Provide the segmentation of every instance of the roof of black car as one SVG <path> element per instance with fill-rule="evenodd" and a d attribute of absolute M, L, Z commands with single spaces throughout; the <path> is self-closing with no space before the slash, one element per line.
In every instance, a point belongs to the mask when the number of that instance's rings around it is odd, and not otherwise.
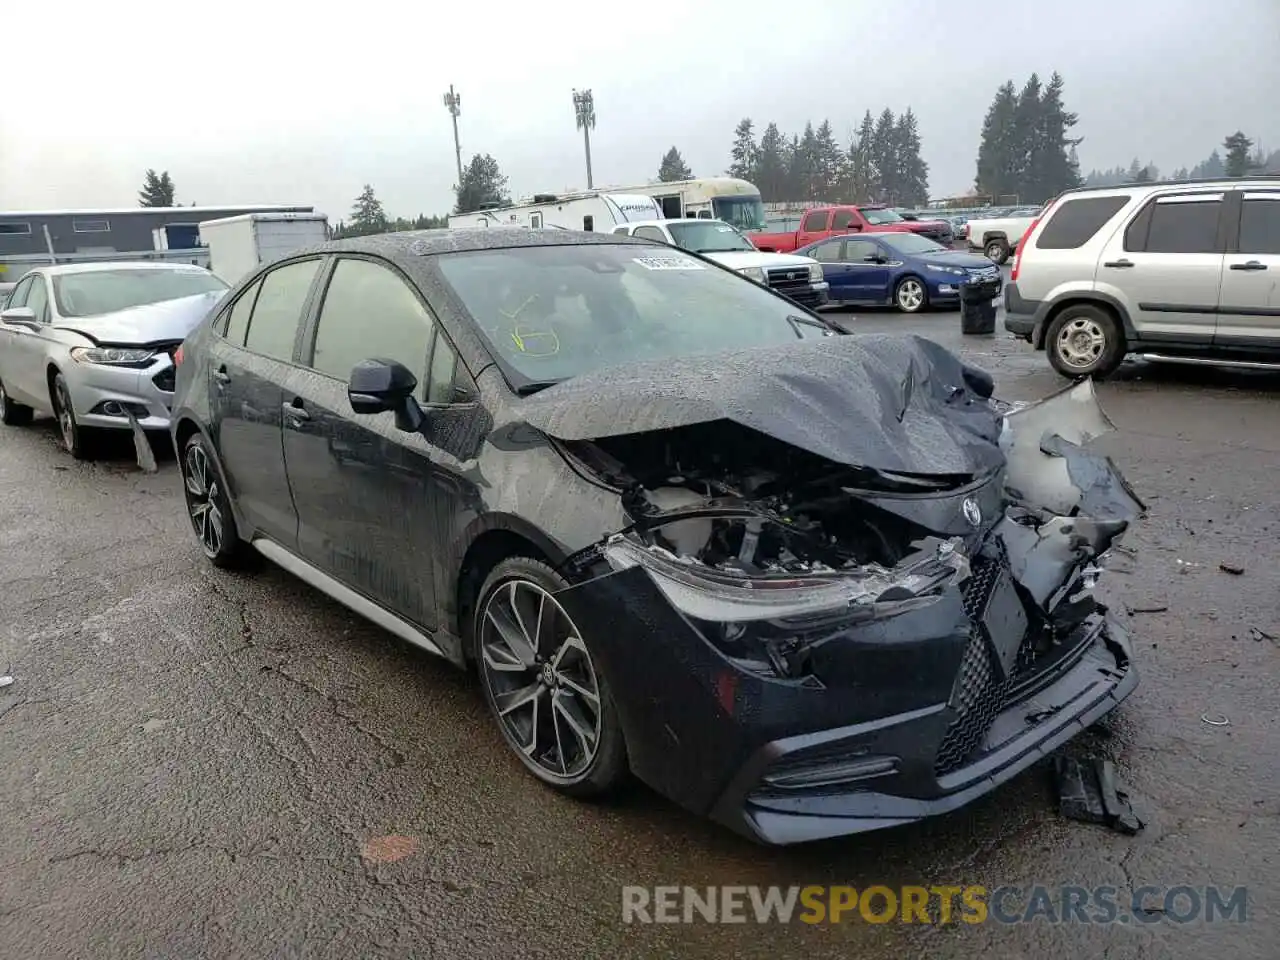
<path fill-rule="evenodd" d="M 374 235 L 331 241 L 314 248 L 318 252 L 364 252 L 389 258 L 401 258 L 407 256 L 428 256 L 453 252 L 546 246 L 559 246 L 589 244 L 644 243 L 621 235 L 577 231 L 497 227 L 499 228 L 436 229 Z"/>

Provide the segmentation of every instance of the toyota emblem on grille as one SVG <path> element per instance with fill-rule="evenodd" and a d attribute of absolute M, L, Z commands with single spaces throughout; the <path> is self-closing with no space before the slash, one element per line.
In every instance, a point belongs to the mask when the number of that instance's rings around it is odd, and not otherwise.
<path fill-rule="evenodd" d="M 963 503 L 962 508 L 962 512 L 965 518 L 972 526 L 976 527 L 980 525 L 982 521 L 982 515 L 981 510 L 977 502 L 971 498 L 967 498 Z"/>

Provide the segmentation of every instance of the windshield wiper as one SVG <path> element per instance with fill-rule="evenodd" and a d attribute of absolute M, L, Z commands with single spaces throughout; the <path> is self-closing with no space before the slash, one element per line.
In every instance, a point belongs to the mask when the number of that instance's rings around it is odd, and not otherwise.
<path fill-rule="evenodd" d="M 792 327 L 798 338 L 803 339 L 803 335 L 799 325 L 805 325 L 815 327 L 824 331 L 824 335 L 835 335 L 838 331 L 834 325 L 822 319 L 802 315 L 788 314 L 785 318 Z"/>
<path fill-rule="evenodd" d="M 527 396 L 562 382 L 561 380 L 554 380 L 532 381 L 523 384 L 515 389 L 516 394 L 520 396 Z"/>

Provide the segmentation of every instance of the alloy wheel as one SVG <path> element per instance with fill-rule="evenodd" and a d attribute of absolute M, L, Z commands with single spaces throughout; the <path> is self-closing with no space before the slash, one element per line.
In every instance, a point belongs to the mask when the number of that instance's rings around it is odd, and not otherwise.
<path fill-rule="evenodd" d="M 572 784 L 588 774 L 600 748 L 602 720 L 600 687 L 594 664 L 577 626 L 549 591 L 527 580 L 514 579 L 498 585 L 489 595 L 480 622 L 479 650 L 482 673 L 504 735 L 526 764 L 543 779 L 560 784 Z"/>
<path fill-rule="evenodd" d="M 1106 346 L 1106 334 L 1095 320 L 1087 316 L 1079 316 L 1073 318 L 1063 325 L 1057 336 L 1055 347 L 1063 364 L 1071 368 L 1084 370 L 1094 365 L 1102 354 Z"/>
<path fill-rule="evenodd" d="M 897 292 L 897 300 L 899 308 L 905 312 L 915 312 L 923 305 L 925 298 L 925 292 L 922 284 L 917 280 L 909 278 L 901 283 Z"/>
<path fill-rule="evenodd" d="M 64 382 L 58 380 L 55 391 L 57 400 L 56 416 L 63 442 L 67 450 L 74 450 L 76 445 L 76 424 L 70 396 Z"/>
<path fill-rule="evenodd" d="M 219 504 L 221 493 L 217 477 L 204 450 L 198 445 L 193 445 L 188 448 L 184 461 L 184 485 L 189 515 L 204 552 L 210 557 L 216 557 L 222 549 L 224 533 L 223 513 Z"/>

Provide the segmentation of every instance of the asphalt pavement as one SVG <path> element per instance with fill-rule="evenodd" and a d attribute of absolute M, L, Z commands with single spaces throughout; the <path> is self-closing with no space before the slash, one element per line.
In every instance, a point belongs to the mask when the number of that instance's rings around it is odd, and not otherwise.
<path fill-rule="evenodd" d="M 1132 365 L 1098 391 L 1119 431 L 1103 440 L 1151 511 L 1125 542 L 1137 551 L 1128 572 L 1110 572 L 1099 588 L 1133 630 L 1141 685 L 1111 721 L 1068 749 L 1113 759 L 1147 828 L 1134 837 L 1060 817 L 1045 762 L 963 811 L 923 825 L 780 851 L 757 847 L 638 788 L 608 806 L 581 805 L 538 787 L 506 751 L 471 679 L 377 629 L 279 570 L 224 574 L 203 562 L 183 511 L 178 470 L 170 453 L 154 475 L 138 470 L 127 437 L 105 462 L 78 464 L 56 447 L 52 422 L 0 430 L 0 663 L 15 680 L 0 691 L 0 956 L 17 958 L 248 957 L 931 957 L 1273 958 L 1280 877 L 1280 638 L 1277 377 Z M 1181 922 L 1156 916 L 1152 924 L 870 924 L 623 924 L 622 886 L 754 884 L 1070 886 L 1249 887 L 1246 922 Z M 954 312 L 907 318 L 885 311 L 843 315 L 855 329 L 929 335 L 994 372 L 1002 397 L 1031 401 L 1063 387 L 1041 356 L 1006 336 L 961 337 Z"/>

